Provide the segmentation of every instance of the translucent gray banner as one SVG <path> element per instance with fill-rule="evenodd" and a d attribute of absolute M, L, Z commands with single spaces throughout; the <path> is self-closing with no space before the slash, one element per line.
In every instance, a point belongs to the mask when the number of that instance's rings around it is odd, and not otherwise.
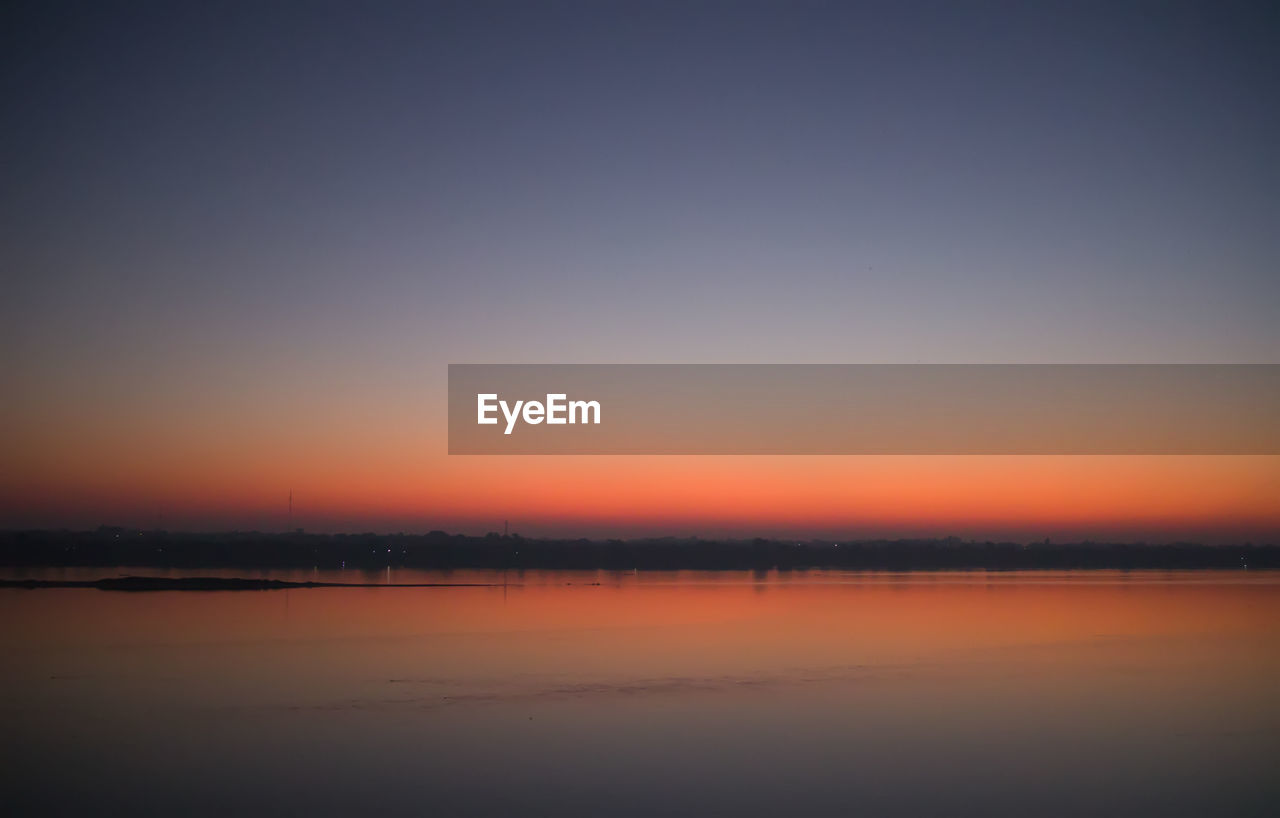
<path fill-rule="evenodd" d="M 449 453 L 458 454 L 1280 454 L 1280 365 L 449 365 Z"/>

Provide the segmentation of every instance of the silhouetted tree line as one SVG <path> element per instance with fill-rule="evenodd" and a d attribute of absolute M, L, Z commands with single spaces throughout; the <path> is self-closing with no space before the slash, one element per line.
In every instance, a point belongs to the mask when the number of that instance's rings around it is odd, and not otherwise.
<path fill-rule="evenodd" d="M 276 568 L 384 568 L 388 566 L 425 569 L 482 568 L 512 569 L 707 570 L 796 570 L 818 568 L 893 570 L 985 569 L 1280 569 L 1280 547 L 1273 545 L 1211 546 L 1188 543 L 1158 545 L 1086 542 L 1061 544 L 963 541 L 956 538 L 848 541 L 653 539 L 607 541 L 536 539 L 491 534 L 479 537 L 434 531 L 424 535 L 263 533 L 259 532 L 183 533 L 103 527 L 93 531 L 0 531 L 0 564 L 15 566 L 126 566 Z"/>

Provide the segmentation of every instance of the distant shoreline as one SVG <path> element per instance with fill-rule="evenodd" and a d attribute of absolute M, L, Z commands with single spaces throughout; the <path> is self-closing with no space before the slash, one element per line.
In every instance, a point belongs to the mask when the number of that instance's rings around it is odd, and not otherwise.
<path fill-rule="evenodd" d="M 55 588 L 89 588 L 108 591 L 139 592 L 146 591 L 212 591 L 265 590 L 318 588 L 436 588 L 459 587 L 502 587 L 502 583 L 364 583 L 284 580 L 231 577 L 182 577 L 176 578 L 141 576 L 127 576 L 88 580 L 0 579 L 0 588 L 38 589 Z"/>
<path fill-rule="evenodd" d="M 637 540 L 535 539 L 493 534 L 481 537 L 434 532 L 422 535 L 266 533 L 258 532 L 192 533 L 129 530 L 105 527 L 92 531 L 0 531 L 0 567 L 63 567 L 270 570 L 304 569 L 531 570 L 739 570 L 750 571 L 826 569 L 906 571 L 917 570 L 1225 569 L 1280 569 L 1280 545 L 1217 546 L 1197 544 L 973 542 L 956 538 L 883 540 L 715 540 L 666 538 Z M 291 588 L 342 583 L 295 583 Z"/>

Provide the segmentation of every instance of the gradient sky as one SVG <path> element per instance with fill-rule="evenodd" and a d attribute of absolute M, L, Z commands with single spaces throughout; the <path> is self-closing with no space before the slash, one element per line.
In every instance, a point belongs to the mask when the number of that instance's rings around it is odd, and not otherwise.
<path fill-rule="evenodd" d="M 514 529 L 530 534 L 927 534 L 1245 539 L 1280 535 L 1280 458 L 449 458 L 445 453 L 445 366 L 451 362 L 1280 362 L 1280 15 L 1272 3 L 228 3 L 7 3 L 0 19 L 1 162 L 0 525 L 280 527 L 291 487 L 303 526 L 339 530 Z"/>

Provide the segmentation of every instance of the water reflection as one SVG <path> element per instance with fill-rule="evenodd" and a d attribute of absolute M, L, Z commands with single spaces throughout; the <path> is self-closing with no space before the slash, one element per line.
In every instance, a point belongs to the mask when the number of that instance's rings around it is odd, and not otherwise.
<path fill-rule="evenodd" d="M 1280 793 L 1272 771 L 1280 755 L 1280 574 L 1202 573 L 663 574 L 530 572 L 449 574 L 396 571 L 394 582 L 496 583 L 486 588 L 333 588 L 259 592 L 121 594 L 79 589 L 0 592 L 6 734 L 19 751 L 0 777 L 22 811 L 144 810 L 217 813 L 272 810 L 341 814 L 374 810 L 411 813 L 720 814 L 908 814 L 969 811 L 978 814 L 1266 814 Z M 314 580 L 310 571 L 269 576 Z"/>

